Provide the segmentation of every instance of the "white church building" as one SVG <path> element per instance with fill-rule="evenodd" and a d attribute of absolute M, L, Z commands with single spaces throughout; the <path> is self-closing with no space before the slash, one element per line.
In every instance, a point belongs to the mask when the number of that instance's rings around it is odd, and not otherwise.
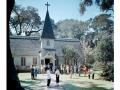
<path fill-rule="evenodd" d="M 68 39 L 62 38 L 57 39 L 55 38 L 51 23 L 48 10 L 47 10 L 46 14 L 45 21 L 42 33 L 40 36 L 10 36 L 10 46 L 11 48 L 12 56 L 14 59 L 14 63 L 17 69 L 25 70 L 30 68 L 31 65 L 38 65 L 36 66 L 51 64 L 53 67 L 54 70 L 55 66 L 62 64 L 64 64 L 64 59 L 62 51 L 63 48 L 68 46 L 69 47 L 73 47 L 80 55 L 81 49 L 81 44 L 79 40 L 75 39 Z"/>

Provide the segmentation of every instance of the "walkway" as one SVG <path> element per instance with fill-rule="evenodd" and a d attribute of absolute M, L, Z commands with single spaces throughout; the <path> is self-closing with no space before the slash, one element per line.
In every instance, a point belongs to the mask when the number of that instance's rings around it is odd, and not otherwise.
<path fill-rule="evenodd" d="M 47 83 L 45 79 L 41 81 L 36 81 L 36 83 L 25 87 L 25 90 L 64 90 L 62 86 L 61 87 L 61 83 L 60 82 L 58 87 L 56 84 L 55 78 L 56 80 L 55 75 L 52 74 L 51 77 L 51 82 L 50 87 L 47 87 L 46 84 Z"/>

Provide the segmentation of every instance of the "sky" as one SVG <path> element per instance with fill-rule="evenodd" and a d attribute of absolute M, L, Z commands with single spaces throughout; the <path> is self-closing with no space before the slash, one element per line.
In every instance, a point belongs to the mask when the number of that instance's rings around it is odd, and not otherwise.
<path fill-rule="evenodd" d="M 84 21 L 90 19 L 88 18 L 92 18 L 101 13 L 99 9 L 96 5 L 91 6 L 93 7 L 87 8 L 87 12 L 85 12 L 85 13 L 82 17 L 81 14 L 79 12 L 79 6 L 80 0 L 15 0 L 16 4 L 19 5 L 24 6 L 22 7 L 32 6 L 38 9 L 38 12 L 41 18 L 41 20 L 44 20 L 45 18 L 45 16 L 47 8 L 45 5 L 45 3 L 49 2 L 48 3 L 50 4 L 49 9 L 48 7 L 50 17 L 56 22 L 60 21 L 58 20 L 71 19 L 80 20 Z"/>

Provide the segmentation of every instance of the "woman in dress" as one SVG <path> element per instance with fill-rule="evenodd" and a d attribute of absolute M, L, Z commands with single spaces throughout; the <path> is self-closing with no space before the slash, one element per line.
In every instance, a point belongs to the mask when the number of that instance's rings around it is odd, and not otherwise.
<path fill-rule="evenodd" d="M 58 68 L 55 72 L 56 78 L 56 84 L 59 85 L 59 84 L 60 72 Z"/>

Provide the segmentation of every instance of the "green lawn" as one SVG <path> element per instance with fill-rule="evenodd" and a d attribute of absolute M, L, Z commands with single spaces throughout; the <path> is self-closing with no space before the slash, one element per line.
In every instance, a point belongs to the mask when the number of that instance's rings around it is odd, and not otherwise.
<path fill-rule="evenodd" d="M 61 85 L 63 86 L 64 90 L 113 90 L 113 82 L 106 81 L 102 80 L 95 80 L 89 79 L 87 78 L 89 77 L 84 77 L 82 74 L 80 78 L 78 75 L 73 75 L 71 79 L 70 76 L 71 75 L 61 75 L 60 78 Z M 45 76 L 43 74 L 39 74 L 37 78 L 37 80 L 31 80 L 31 76 L 30 73 L 19 73 L 18 75 L 22 86 L 24 87 L 28 87 L 35 84 L 40 83 L 45 79 Z M 97 76 L 96 74 L 95 77 L 96 79 L 99 78 L 98 74 Z"/>
<path fill-rule="evenodd" d="M 38 75 L 37 79 L 36 80 L 32 80 L 31 78 L 31 74 L 29 73 L 20 73 L 18 74 L 20 82 L 23 87 L 28 87 L 35 84 L 40 83 L 41 83 L 42 80 L 43 82 L 44 77 L 43 79 L 43 75 Z"/>
<path fill-rule="evenodd" d="M 88 79 L 88 77 L 83 77 L 83 74 L 80 78 L 77 74 L 77 76 L 73 75 L 71 80 L 70 76 L 66 75 L 62 75 L 61 78 L 62 82 L 63 82 L 62 86 L 63 86 L 65 90 L 113 90 L 113 82 L 106 81 L 102 80 L 96 80 Z M 99 76 L 95 77 L 98 78 L 98 77 Z"/>

